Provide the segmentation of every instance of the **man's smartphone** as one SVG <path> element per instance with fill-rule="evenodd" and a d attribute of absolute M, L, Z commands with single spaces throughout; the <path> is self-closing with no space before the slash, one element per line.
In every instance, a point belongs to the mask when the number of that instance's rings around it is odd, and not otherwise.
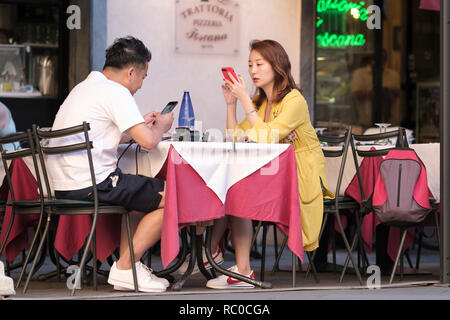
<path fill-rule="evenodd" d="M 231 67 L 225 67 L 221 69 L 224 77 L 229 81 L 233 83 L 234 82 L 230 77 L 228 73 L 232 73 L 230 74 L 237 80 L 239 80 L 233 68 Z"/>
<path fill-rule="evenodd" d="M 172 101 L 168 103 L 161 112 L 161 114 L 164 114 L 172 112 L 174 108 L 175 108 L 178 103 L 178 101 Z"/>

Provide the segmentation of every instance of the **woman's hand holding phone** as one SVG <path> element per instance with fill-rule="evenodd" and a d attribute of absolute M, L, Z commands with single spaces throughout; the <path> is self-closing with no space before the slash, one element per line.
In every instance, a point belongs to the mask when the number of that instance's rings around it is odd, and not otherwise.
<path fill-rule="evenodd" d="M 248 97 L 247 89 L 244 81 L 241 76 L 237 76 L 233 68 L 229 67 L 225 67 L 227 68 L 222 68 L 222 71 L 224 78 L 225 83 L 222 88 L 227 105 L 235 105 L 238 99 L 242 101 Z"/>
<path fill-rule="evenodd" d="M 240 76 L 238 78 L 234 78 L 229 72 L 230 78 L 231 76 L 232 81 L 226 80 L 228 79 L 224 79 L 225 83 L 226 88 L 227 87 L 229 94 L 238 99 L 242 102 L 249 97 L 249 96 L 244 79 Z"/>
<path fill-rule="evenodd" d="M 222 90 L 225 100 L 227 106 L 231 106 L 236 107 L 237 102 L 237 98 L 233 95 L 228 87 L 224 84 L 222 86 Z"/>

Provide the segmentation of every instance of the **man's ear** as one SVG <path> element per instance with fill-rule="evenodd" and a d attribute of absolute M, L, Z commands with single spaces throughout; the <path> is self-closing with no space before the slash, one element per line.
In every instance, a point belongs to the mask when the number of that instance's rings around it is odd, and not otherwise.
<path fill-rule="evenodd" d="M 136 71 L 135 67 L 133 66 L 129 66 L 131 67 L 127 68 L 127 77 L 130 81 L 132 77 Z"/>

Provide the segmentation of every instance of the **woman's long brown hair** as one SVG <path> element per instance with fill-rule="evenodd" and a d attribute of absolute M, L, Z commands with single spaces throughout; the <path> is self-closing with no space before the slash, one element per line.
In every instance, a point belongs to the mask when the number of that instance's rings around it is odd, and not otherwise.
<path fill-rule="evenodd" d="M 288 56 L 284 48 L 277 42 L 273 40 L 254 40 L 250 42 L 250 51 L 254 50 L 261 54 L 265 60 L 267 60 L 271 65 L 274 71 L 274 93 L 273 102 L 277 103 L 281 101 L 291 90 L 296 89 L 301 92 L 301 90 L 297 85 L 294 80 L 291 73 L 291 64 Z M 258 87 L 253 101 L 258 109 L 259 109 L 266 98 L 265 91 Z"/>

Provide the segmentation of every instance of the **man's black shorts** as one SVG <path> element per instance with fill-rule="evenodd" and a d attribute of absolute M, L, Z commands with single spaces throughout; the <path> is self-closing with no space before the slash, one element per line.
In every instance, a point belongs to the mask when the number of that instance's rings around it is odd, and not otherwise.
<path fill-rule="evenodd" d="M 160 179 L 152 178 L 140 175 L 124 174 L 117 168 L 114 172 L 109 175 L 107 179 L 97 185 L 99 203 L 124 206 L 128 210 L 133 210 L 146 213 L 151 212 L 157 209 L 163 197 L 158 193 L 164 190 L 164 181 Z M 65 191 L 55 191 L 55 197 L 59 199 L 64 199 L 94 201 L 93 190 L 92 186 L 84 189 Z"/>

